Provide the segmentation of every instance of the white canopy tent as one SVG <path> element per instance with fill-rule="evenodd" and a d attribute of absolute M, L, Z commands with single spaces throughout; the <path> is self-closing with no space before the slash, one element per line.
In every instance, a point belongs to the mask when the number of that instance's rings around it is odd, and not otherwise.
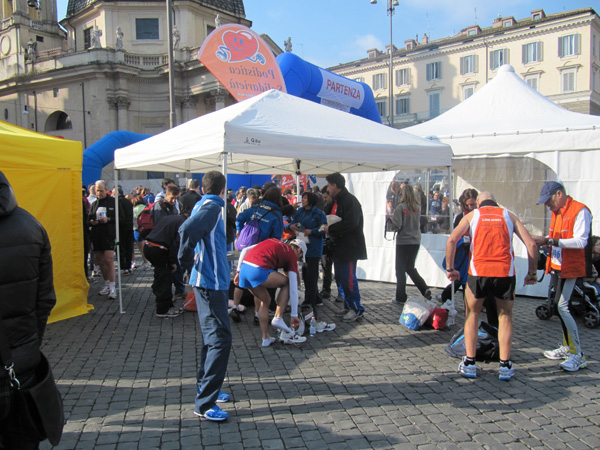
<path fill-rule="evenodd" d="M 423 139 L 353 115 L 274 90 L 271 90 L 255 97 L 192 120 L 155 136 L 115 151 L 114 165 L 117 173 L 119 169 L 192 173 L 221 170 L 225 173 L 258 173 L 267 174 L 312 173 L 323 174 L 335 172 L 370 172 L 393 171 L 405 168 L 428 167 L 434 160 L 436 166 L 447 167 L 451 165 L 452 152 L 448 145 Z"/>
<path fill-rule="evenodd" d="M 544 181 L 556 179 L 563 182 L 569 195 L 586 204 L 596 216 L 592 228 L 598 231 L 600 223 L 600 202 L 598 177 L 595 169 L 600 159 L 600 117 L 577 113 L 562 108 L 537 92 L 519 77 L 511 66 L 505 65 L 500 68 L 495 78 L 471 97 L 438 117 L 427 122 L 403 130 L 439 142 L 451 145 L 454 153 L 453 164 L 457 196 L 465 187 L 473 187 L 480 191 L 488 190 L 494 193 L 499 203 L 516 213 L 532 234 L 541 234 L 546 231 L 549 214 L 544 207 L 535 205 Z M 546 285 L 518 289 L 519 294 L 546 296 Z M 524 247 L 518 246 L 520 274 L 526 269 Z"/>

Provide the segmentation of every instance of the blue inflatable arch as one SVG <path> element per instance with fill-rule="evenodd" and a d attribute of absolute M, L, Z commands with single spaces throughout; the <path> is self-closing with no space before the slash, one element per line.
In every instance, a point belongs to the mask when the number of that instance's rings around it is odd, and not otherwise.
<path fill-rule="evenodd" d="M 89 147 L 83 153 L 82 176 L 82 183 L 86 186 L 100 179 L 103 168 L 114 160 L 114 151 L 145 139 L 151 136 L 127 131 L 115 131 L 106 135 Z"/>
<path fill-rule="evenodd" d="M 333 73 L 308 62 L 291 53 L 286 52 L 277 56 L 277 61 L 279 65 L 286 85 L 287 93 L 318 103 L 340 109 L 382 124 L 372 90 L 367 84 L 349 79 Z"/>

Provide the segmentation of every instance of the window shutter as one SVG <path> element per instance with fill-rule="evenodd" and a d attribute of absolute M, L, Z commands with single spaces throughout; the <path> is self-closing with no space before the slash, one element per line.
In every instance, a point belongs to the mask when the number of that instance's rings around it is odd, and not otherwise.
<path fill-rule="evenodd" d="M 431 64 L 427 64 L 426 69 L 426 80 L 429 81 L 431 80 Z"/>
<path fill-rule="evenodd" d="M 465 69 L 466 63 L 466 57 L 462 57 L 460 60 L 460 74 L 463 75 L 466 73 L 466 67 Z"/>
<path fill-rule="evenodd" d="M 539 41 L 538 43 L 537 41 L 537 51 L 538 61 L 543 61 L 543 42 Z"/>
<path fill-rule="evenodd" d="M 580 54 L 581 42 L 581 35 L 579 34 L 575 34 L 575 54 Z"/>
<path fill-rule="evenodd" d="M 387 87 L 387 74 L 382 74 L 382 88 L 386 89 Z"/>
<path fill-rule="evenodd" d="M 558 40 L 558 56 L 562 58 L 564 55 L 563 45 L 564 39 L 563 37 L 559 37 Z"/>
<path fill-rule="evenodd" d="M 529 45 L 525 44 L 523 45 L 522 46 L 522 63 L 524 64 L 528 63 L 527 55 L 528 51 L 528 46 Z"/>
<path fill-rule="evenodd" d="M 407 85 L 411 85 L 411 70 L 412 69 L 408 68 L 406 70 L 406 83 Z"/>
<path fill-rule="evenodd" d="M 438 62 L 437 65 L 438 65 L 438 69 L 437 78 L 440 79 L 442 78 L 442 66 L 441 62 Z"/>
<path fill-rule="evenodd" d="M 509 49 L 505 49 L 503 50 L 504 56 L 503 64 L 508 64 L 510 63 L 509 54 Z"/>
<path fill-rule="evenodd" d="M 473 58 L 474 61 L 473 66 L 473 71 L 474 73 L 478 73 L 478 55 L 474 55 Z"/>
<path fill-rule="evenodd" d="M 494 53 L 495 53 L 494 51 L 490 51 L 489 56 L 489 60 L 490 62 L 489 67 L 491 70 L 495 69 Z"/>

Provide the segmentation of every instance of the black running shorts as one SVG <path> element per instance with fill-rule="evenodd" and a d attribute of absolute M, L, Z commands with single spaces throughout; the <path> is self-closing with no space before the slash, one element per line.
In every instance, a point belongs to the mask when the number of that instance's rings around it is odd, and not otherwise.
<path fill-rule="evenodd" d="M 504 300 L 514 300 L 515 289 L 516 285 L 516 277 L 481 277 L 469 275 L 468 276 L 467 284 L 477 299 L 481 299 L 490 296 Z"/>

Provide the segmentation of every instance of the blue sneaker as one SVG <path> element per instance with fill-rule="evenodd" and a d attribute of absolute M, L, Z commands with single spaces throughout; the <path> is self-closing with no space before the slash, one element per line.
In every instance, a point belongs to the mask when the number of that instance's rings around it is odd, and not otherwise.
<path fill-rule="evenodd" d="M 225 403 L 230 401 L 231 400 L 231 396 L 230 395 L 220 391 L 216 401 L 216 403 Z M 197 394 L 201 394 L 202 391 L 198 388 L 197 392 L 199 393 Z"/>
<path fill-rule="evenodd" d="M 197 416 L 202 417 L 210 421 L 223 421 L 229 418 L 228 413 L 222 410 L 216 405 L 214 407 L 208 410 L 204 413 L 200 413 L 194 410 L 194 414 Z"/>
<path fill-rule="evenodd" d="M 512 363 L 510 367 L 499 366 L 499 380 L 508 381 L 509 381 L 514 377 L 515 373 L 515 371 L 512 365 Z"/>
<path fill-rule="evenodd" d="M 476 378 L 477 376 L 477 366 L 474 364 L 469 365 L 465 365 L 465 359 L 467 358 L 463 358 L 463 360 L 460 364 L 458 368 L 458 372 L 464 377 L 469 378 Z"/>

